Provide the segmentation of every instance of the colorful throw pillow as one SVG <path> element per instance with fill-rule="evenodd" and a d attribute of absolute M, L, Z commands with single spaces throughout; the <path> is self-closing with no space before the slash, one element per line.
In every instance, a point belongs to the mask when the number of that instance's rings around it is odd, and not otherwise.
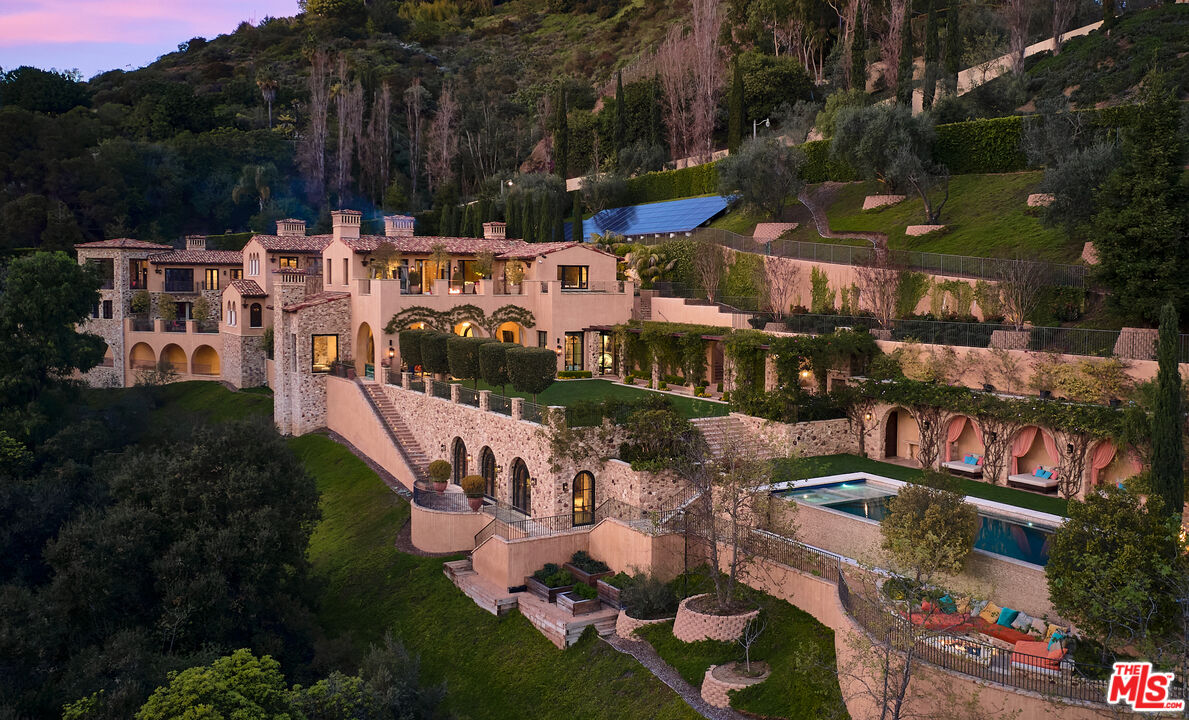
<path fill-rule="evenodd" d="M 1046 624 L 1042 619 L 1036 618 L 1031 618 L 1031 632 L 1038 637 L 1043 637 L 1046 632 Z"/>
<path fill-rule="evenodd" d="M 996 623 L 997 624 L 1003 627 L 1011 627 L 1011 625 L 1019 613 L 1019 611 L 1004 607 L 1002 608 Z"/>
<path fill-rule="evenodd" d="M 988 623 L 993 624 L 997 622 L 1002 608 L 989 601 L 979 614 L 979 616 Z"/>
<path fill-rule="evenodd" d="M 1044 641 L 1048 642 L 1051 639 L 1052 635 L 1063 630 L 1061 627 L 1055 625 L 1050 623 L 1047 626 L 1044 637 Z"/>
<path fill-rule="evenodd" d="M 1042 473 L 1044 472 L 1042 467 L 1038 467 L 1033 471 L 1032 475 L 1035 477 L 1043 477 Z"/>
<path fill-rule="evenodd" d="M 956 606 L 957 612 L 960 614 L 970 614 L 972 606 L 970 599 L 965 597 L 958 600 Z"/>
<path fill-rule="evenodd" d="M 1051 479 L 1053 475 L 1052 471 L 1045 470 L 1042 476 L 1046 479 Z"/>
<path fill-rule="evenodd" d="M 979 600 L 972 603 L 970 607 L 970 614 L 973 616 L 979 616 L 988 603 L 988 601 L 984 600 Z"/>
<path fill-rule="evenodd" d="M 963 458 L 963 463 L 971 465 L 975 464 L 974 460 L 973 455 L 968 454 Z"/>
<path fill-rule="evenodd" d="M 1051 653 L 1056 643 L 1058 648 L 1063 648 L 1062 640 L 1066 635 L 1062 632 L 1056 630 L 1049 639 L 1047 648 Z"/>
<path fill-rule="evenodd" d="M 950 595 L 948 594 L 939 599 L 938 604 L 942 613 L 947 614 L 956 614 L 958 611 L 957 605 Z"/>
<path fill-rule="evenodd" d="M 1016 618 L 1011 622 L 1011 627 L 1021 632 L 1028 632 L 1033 619 L 1024 612 L 1019 612 Z"/>
<path fill-rule="evenodd" d="M 980 467 L 983 463 L 984 458 L 981 454 L 974 457 L 976 457 L 976 465 L 980 465 Z"/>
<path fill-rule="evenodd" d="M 1057 470 L 1053 470 L 1049 472 L 1049 474 L 1048 478 L 1051 479 L 1057 479 Z"/>

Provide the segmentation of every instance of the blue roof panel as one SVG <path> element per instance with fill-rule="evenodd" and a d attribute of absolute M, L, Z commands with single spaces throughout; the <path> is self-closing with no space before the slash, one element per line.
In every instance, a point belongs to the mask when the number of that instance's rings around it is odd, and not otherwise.
<path fill-rule="evenodd" d="M 631 206 L 604 210 L 583 223 L 583 240 L 587 242 L 592 234 L 604 234 L 611 232 L 629 236 L 692 231 L 723 211 L 729 203 L 729 198 L 718 196 L 707 196 Z M 571 223 L 567 223 L 565 232 L 567 241 L 571 236 Z"/>

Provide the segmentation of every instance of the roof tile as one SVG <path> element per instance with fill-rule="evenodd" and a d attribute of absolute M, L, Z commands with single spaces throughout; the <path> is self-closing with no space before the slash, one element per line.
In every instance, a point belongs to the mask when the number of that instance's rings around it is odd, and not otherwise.
<path fill-rule="evenodd" d="M 118 238 L 77 244 L 73 247 L 78 248 L 100 248 L 123 249 L 166 250 L 173 250 L 172 246 L 144 241 L 128 238 Z"/>
<path fill-rule="evenodd" d="M 255 280 L 245 279 L 237 279 L 230 283 L 231 288 L 235 289 L 243 297 L 265 297 L 266 293 Z"/>
<path fill-rule="evenodd" d="M 149 260 L 154 264 L 185 264 L 208 265 L 242 265 L 242 255 L 241 251 L 187 249 L 161 253 L 150 256 Z"/>

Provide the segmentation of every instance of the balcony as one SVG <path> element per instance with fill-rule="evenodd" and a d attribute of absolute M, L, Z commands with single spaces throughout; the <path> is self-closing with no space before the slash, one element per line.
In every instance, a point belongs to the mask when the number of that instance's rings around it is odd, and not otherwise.
<path fill-rule="evenodd" d="M 624 293 L 624 281 L 614 281 L 589 281 L 583 284 L 567 285 L 563 282 L 560 287 L 561 292 L 566 293 Z"/>
<path fill-rule="evenodd" d="M 195 321 L 195 332 L 200 333 L 213 334 L 219 332 L 219 322 L 207 320 L 205 321 Z"/>
<path fill-rule="evenodd" d="M 197 284 L 192 281 L 166 280 L 164 283 L 164 291 L 167 293 L 173 293 L 192 294 L 197 292 Z"/>
<path fill-rule="evenodd" d="M 187 332 L 187 322 L 184 320 L 174 320 L 172 321 L 162 321 L 162 328 L 164 332 L 173 333 L 183 333 Z"/>
<path fill-rule="evenodd" d="M 131 317 L 131 330 L 134 332 L 154 332 L 154 323 L 150 318 L 144 317 Z"/>

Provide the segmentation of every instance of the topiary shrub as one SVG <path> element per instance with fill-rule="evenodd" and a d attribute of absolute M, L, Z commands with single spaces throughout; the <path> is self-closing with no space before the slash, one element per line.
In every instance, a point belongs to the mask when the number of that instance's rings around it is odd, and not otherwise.
<path fill-rule="evenodd" d="M 448 461 L 442 460 L 435 460 L 429 464 L 427 471 L 431 481 L 437 483 L 447 482 L 451 476 L 452 466 Z"/>
<path fill-rule="evenodd" d="M 545 348 L 530 348 L 521 347 L 508 350 L 507 362 L 510 381 L 517 391 L 532 394 L 534 398 L 553 384 L 557 373 L 557 356 L 553 351 Z"/>
<path fill-rule="evenodd" d="M 484 495 L 486 487 L 486 479 L 479 475 L 467 475 L 462 478 L 460 482 L 461 487 L 466 496 L 471 498 L 480 497 Z"/>
<path fill-rule="evenodd" d="M 444 374 L 449 372 L 448 342 L 452 335 L 448 333 L 434 332 L 426 332 L 421 339 L 421 364 L 425 372 L 437 374 Z"/>
<path fill-rule="evenodd" d="M 471 380 L 477 382 L 480 376 L 479 348 L 494 341 L 489 338 L 466 337 L 452 336 L 447 339 L 447 356 L 450 374 L 454 377 L 463 380 Z"/>
<path fill-rule="evenodd" d="M 399 331 L 398 342 L 401 359 L 409 372 L 413 372 L 415 368 L 422 365 L 422 352 L 421 347 L 422 339 L 429 331 L 408 329 Z"/>
<path fill-rule="evenodd" d="M 522 347 L 514 343 L 490 342 L 479 346 L 478 355 L 481 379 L 490 386 L 504 388 L 510 381 L 507 362 L 507 354 L 510 349 Z"/>

